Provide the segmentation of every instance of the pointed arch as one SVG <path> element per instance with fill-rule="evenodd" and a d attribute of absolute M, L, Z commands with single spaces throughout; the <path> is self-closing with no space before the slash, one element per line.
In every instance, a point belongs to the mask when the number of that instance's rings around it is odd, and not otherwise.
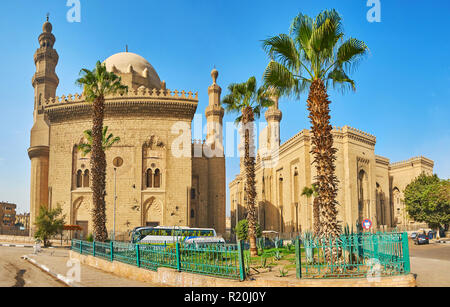
<path fill-rule="evenodd" d="M 153 173 L 152 169 L 148 169 L 146 172 L 146 188 L 152 188 L 153 186 Z"/>
<path fill-rule="evenodd" d="M 80 188 L 82 187 L 83 175 L 82 170 L 78 170 L 77 172 L 76 179 L 76 188 Z"/>
<path fill-rule="evenodd" d="M 159 188 L 161 187 L 161 183 L 162 175 L 160 170 L 158 169 L 156 169 L 154 175 L 154 188 Z"/>
<path fill-rule="evenodd" d="M 83 179 L 83 186 L 84 188 L 88 188 L 90 185 L 90 173 L 88 169 L 87 168 L 84 172 Z"/>
<path fill-rule="evenodd" d="M 163 206 L 161 200 L 157 199 L 158 198 L 151 196 L 153 197 L 148 198 L 143 204 L 142 217 L 142 224 L 145 225 L 155 226 L 162 225 L 163 223 Z"/>

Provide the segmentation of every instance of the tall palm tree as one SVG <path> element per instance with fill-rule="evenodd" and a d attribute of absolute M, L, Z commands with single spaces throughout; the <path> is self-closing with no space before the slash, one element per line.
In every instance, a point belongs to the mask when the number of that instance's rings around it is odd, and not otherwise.
<path fill-rule="evenodd" d="M 102 143 L 103 151 L 105 151 L 110 148 L 116 143 L 120 141 L 120 137 L 115 137 L 111 132 L 108 136 L 108 126 L 103 127 L 102 139 Z M 88 129 L 90 130 L 85 130 L 83 134 L 86 141 L 85 143 L 81 143 L 77 146 L 78 150 L 82 152 L 83 156 L 85 156 L 91 152 L 92 148 L 92 130 Z"/>
<path fill-rule="evenodd" d="M 313 207 L 314 227 L 314 234 L 319 237 L 321 228 L 320 225 L 320 207 L 319 205 L 317 195 L 318 197 L 317 184 L 312 184 L 311 187 L 304 187 L 302 192 L 301 195 L 306 197 L 309 198 L 313 196 L 314 198 L 313 203 Z"/>
<path fill-rule="evenodd" d="M 332 127 L 330 123 L 330 113 L 327 89 L 329 85 L 343 90 L 350 89 L 355 90 L 355 83 L 348 75 L 363 56 L 368 53 L 368 48 L 364 42 L 354 38 L 350 38 L 344 41 L 344 35 L 341 16 L 334 10 L 324 10 L 314 19 L 301 14 L 294 18 L 289 34 L 280 34 L 263 41 L 263 47 L 271 59 L 264 74 L 265 85 L 274 87 L 283 95 L 297 97 L 309 87 L 309 95 L 307 101 L 307 106 L 312 126 L 312 151 L 317 174 L 318 201 L 321 207 L 320 218 L 322 231 L 322 235 L 336 237 L 340 234 L 340 225 L 337 219 L 337 179 L 335 175 L 335 154 L 337 150 L 333 146 Z"/>
<path fill-rule="evenodd" d="M 229 94 L 223 98 L 222 102 L 225 106 L 225 110 L 230 113 L 238 113 L 236 120 L 237 124 L 241 123 L 244 131 L 245 145 L 244 163 L 245 169 L 245 190 L 247 202 L 247 217 L 249 228 L 250 251 L 252 256 L 257 256 L 256 233 L 256 215 L 255 204 L 256 198 L 255 175 L 255 157 L 254 153 L 250 153 L 251 148 L 253 150 L 254 141 L 253 126 L 255 118 L 259 118 L 263 109 L 272 106 L 273 102 L 268 96 L 268 92 L 264 87 L 258 88 L 255 76 L 249 78 L 246 82 L 237 84 L 235 83 L 228 85 Z"/>
<path fill-rule="evenodd" d="M 128 91 L 128 87 L 121 84 L 121 78 L 113 73 L 106 70 L 106 65 L 98 61 L 95 68 L 91 71 L 83 68 L 80 72 L 80 77 L 75 83 L 82 87 L 86 101 L 92 103 L 92 118 L 93 122 L 92 129 L 92 143 L 91 160 L 92 178 L 93 202 L 94 208 L 92 212 L 93 219 L 95 240 L 102 242 L 107 241 L 106 216 L 105 192 L 106 184 L 106 160 L 102 142 L 104 113 L 105 107 L 105 96 L 118 93 L 122 94 Z"/>

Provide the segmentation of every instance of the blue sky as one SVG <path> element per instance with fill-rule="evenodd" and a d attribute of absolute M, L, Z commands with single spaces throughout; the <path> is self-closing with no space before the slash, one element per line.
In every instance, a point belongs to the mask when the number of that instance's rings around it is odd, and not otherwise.
<path fill-rule="evenodd" d="M 35 70 L 33 57 L 46 13 L 50 12 L 56 39 L 55 47 L 61 57 L 56 71 L 61 81 L 56 95 L 80 92 L 74 83 L 82 67 L 92 68 L 97 60 L 103 60 L 129 46 L 129 50 L 145 57 L 171 89 L 198 91 L 200 101 L 197 113 L 202 114 L 208 102 L 206 89 L 211 83 L 210 71 L 215 65 L 220 74 L 218 83 L 225 89 L 229 83 L 246 81 L 252 74 L 260 80 L 268 60 L 261 47 L 261 40 L 272 35 L 288 32 L 291 20 L 300 12 L 312 16 L 327 8 L 335 8 L 342 14 L 347 35 L 364 40 L 370 48 L 370 55 L 361 64 L 352 76 L 357 82 L 357 92 L 344 94 L 330 91 L 332 124 L 336 126 L 349 125 L 375 135 L 377 139 L 376 153 L 397 162 L 420 154 L 435 160 L 435 172 L 442 178 L 450 178 L 450 61 L 450 39 L 448 23 L 450 4 L 448 0 L 419 1 L 381 0 L 381 23 L 369 23 L 366 18 L 367 11 L 366 0 L 322 0 L 244 1 L 220 0 L 146 1 L 81 0 L 81 23 L 69 23 L 66 19 L 68 8 L 65 0 L 2 1 L 0 15 L 2 72 L 0 76 L 0 136 L 4 145 L 0 147 L 0 200 L 17 203 L 19 212 L 27 211 L 29 206 L 29 184 L 30 162 L 27 155 L 30 129 L 32 125 L 33 97 L 31 78 Z M 309 126 L 304 96 L 297 100 L 281 99 L 283 118 L 281 125 L 282 142 Z M 239 171 L 238 158 L 227 159 L 227 185 Z M 224 121 L 233 121 L 232 116 L 226 116 Z"/>

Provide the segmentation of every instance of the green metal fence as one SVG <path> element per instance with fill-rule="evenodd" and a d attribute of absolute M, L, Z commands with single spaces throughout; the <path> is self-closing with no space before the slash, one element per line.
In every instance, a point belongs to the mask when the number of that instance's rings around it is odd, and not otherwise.
<path fill-rule="evenodd" d="M 153 245 L 135 244 L 119 242 L 102 243 L 96 242 L 88 242 L 77 240 L 72 240 L 71 246 L 72 250 L 81 254 L 90 255 L 112 261 L 117 261 L 155 271 L 160 267 L 166 267 L 176 269 L 181 272 L 181 271 L 232 279 L 245 280 L 245 273 L 243 257 L 243 242 L 232 245 L 209 245 L 199 246 L 192 244 L 184 244 L 180 243 L 165 245 Z"/>
<path fill-rule="evenodd" d="M 410 264 L 408 244 L 408 238 L 406 233 L 358 233 L 342 235 L 336 239 L 328 239 L 305 236 L 296 239 L 296 252 L 297 278 L 353 278 L 390 276 L 406 274 L 410 273 Z"/>
<path fill-rule="evenodd" d="M 410 273 L 410 264 L 408 244 L 408 238 L 406 233 L 352 233 L 342 235 L 335 239 L 316 238 L 310 235 L 304 235 L 295 239 L 295 258 L 297 278 L 351 278 L 392 276 Z M 186 272 L 240 280 L 245 280 L 250 262 L 244 259 L 244 242 L 227 245 L 200 245 L 178 243 L 174 244 L 152 245 L 136 244 L 117 242 L 103 243 L 72 240 L 72 250 L 81 254 L 90 255 L 111 261 L 117 261 L 155 271 L 160 267 L 166 267 Z"/>

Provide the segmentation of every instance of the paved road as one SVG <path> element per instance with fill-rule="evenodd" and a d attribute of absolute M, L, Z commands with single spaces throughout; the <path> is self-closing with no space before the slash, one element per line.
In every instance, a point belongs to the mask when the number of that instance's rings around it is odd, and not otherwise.
<path fill-rule="evenodd" d="M 23 255 L 30 253 L 33 249 L 27 248 L 0 247 L 0 287 L 64 287 L 64 285 L 38 268 L 24 260 L 20 258 Z"/>
<path fill-rule="evenodd" d="M 420 287 L 450 287 L 450 244 L 430 244 L 428 245 L 418 245 L 420 246 L 410 245 L 411 269 L 412 273 L 417 274 L 417 285 Z"/>

